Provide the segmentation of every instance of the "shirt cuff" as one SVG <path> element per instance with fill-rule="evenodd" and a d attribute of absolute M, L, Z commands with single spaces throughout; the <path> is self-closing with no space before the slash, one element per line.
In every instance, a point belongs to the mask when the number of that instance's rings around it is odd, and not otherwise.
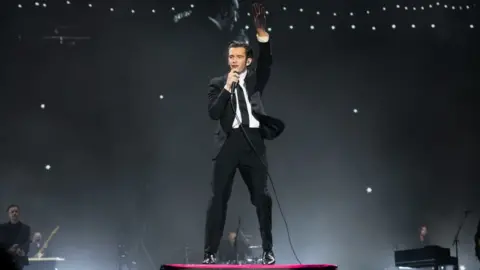
<path fill-rule="evenodd" d="M 269 36 L 258 36 L 257 34 L 257 38 L 258 42 L 263 43 L 268 43 L 269 41 Z"/>

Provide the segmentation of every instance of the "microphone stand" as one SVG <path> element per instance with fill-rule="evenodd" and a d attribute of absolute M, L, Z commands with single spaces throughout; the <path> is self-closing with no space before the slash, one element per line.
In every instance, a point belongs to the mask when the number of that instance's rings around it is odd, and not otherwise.
<path fill-rule="evenodd" d="M 235 264 L 239 264 L 239 259 L 238 248 L 237 239 L 238 241 L 238 236 L 240 229 L 241 223 L 241 219 L 239 216 L 238 225 L 236 231 L 235 239 L 234 240 L 234 250 L 236 257 Z"/>
<path fill-rule="evenodd" d="M 455 235 L 454 240 L 452 244 L 455 248 L 455 255 L 457 259 L 457 262 L 455 266 L 454 267 L 455 270 L 459 270 L 459 253 L 458 249 L 459 241 L 459 235 L 463 227 L 466 220 L 470 213 L 470 211 L 466 211 L 465 210 L 464 215 Z"/>

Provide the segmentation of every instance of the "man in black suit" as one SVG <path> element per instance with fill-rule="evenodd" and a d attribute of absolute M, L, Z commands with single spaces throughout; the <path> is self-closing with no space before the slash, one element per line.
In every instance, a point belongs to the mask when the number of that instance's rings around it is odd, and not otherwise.
<path fill-rule="evenodd" d="M 284 128 L 283 122 L 279 120 L 265 115 L 261 96 L 269 79 L 272 59 L 268 33 L 266 27 L 265 9 L 261 4 L 253 3 L 253 12 L 259 46 L 259 54 L 255 71 L 249 68 L 253 60 L 253 51 L 248 44 L 237 42 L 230 43 L 228 54 L 228 61 L 231 71 L 228 75 L 211 79 L 208 95 L 209 101 L 208 111 L 211 119 L 219 121 L 214 135 L 215 147 L 213 158 L 213 167 L 212 194 L 207 213 L 204 254 L 204 264 L 212 264 L 216 263 L 216 255 L 223 232 L 226 217 L 227 205 L 231 192 L 234 177 L 237 167 L 250 193 L 251 202 L 255 206 L 259 222 L 263 248 L 262 260 L 264 264 L 275 264 L 275 257 L 273 253 L 272 228 L 272 201 L 267 189 L 267 178 L 268 174 L 264 139 L 274 139 L 282 133 Z"/>
<path fill-rule="evenodd" d="M 30 242 L 30 227 L 20 221 L 20 209 L 18 205 L 11 205 L 7 208 L 7 212 L 9 216 L 9 222 L 0 225 L 0 246 L 8 251 L 9 254 L 13 256 L 16 263 L 19 269 L 23 269 L 24 265 L 28 265 L 28 255 Z"/>

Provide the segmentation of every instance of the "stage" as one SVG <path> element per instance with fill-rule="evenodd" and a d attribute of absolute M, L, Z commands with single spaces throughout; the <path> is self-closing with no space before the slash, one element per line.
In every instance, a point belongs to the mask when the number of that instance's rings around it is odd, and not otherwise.
<path fill-rule="evenodd" d="M 232 264 L 165 264 L 167 265 L 162 265 L 161 270 L 183 270 L 206 269 L 280 269 L 284 270 L 291 269 L 321 270 L 338 270 L 337 266 L 333 265 L 323 264 L 288 264 L 284 265 L 280 264 L 273 265 L 251 264 L 236 265 Z"/>

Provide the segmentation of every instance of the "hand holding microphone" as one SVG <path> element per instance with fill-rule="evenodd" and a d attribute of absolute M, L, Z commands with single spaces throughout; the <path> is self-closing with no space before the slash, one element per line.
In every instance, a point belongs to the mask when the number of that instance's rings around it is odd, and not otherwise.
<path fill-rule="evenodd" d="M 238 83 L 240 77 L 239 72 L 233 70 L 228 74 L 227 81 L 225 86 L 225 90 L 229 91 L 227 92 L 232 92 L 232 90 L 234 90 Z"/>

